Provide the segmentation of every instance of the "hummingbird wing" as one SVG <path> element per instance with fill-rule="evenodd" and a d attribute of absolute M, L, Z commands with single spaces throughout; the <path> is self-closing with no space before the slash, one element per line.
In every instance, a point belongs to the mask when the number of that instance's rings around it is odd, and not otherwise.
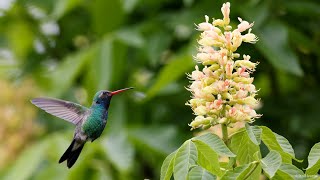
<path fill-rule="evenodd" d="M 76 125 L 77 124 L 84 119 L 89 111 L 89 109 L 81 105 L 71 102 L 57 99 L 49 98 L 36 98 L 31 100 L 32 104 L 33 104 L 38 107 L 50 114 L 65 120 L 72 123 Z"/>

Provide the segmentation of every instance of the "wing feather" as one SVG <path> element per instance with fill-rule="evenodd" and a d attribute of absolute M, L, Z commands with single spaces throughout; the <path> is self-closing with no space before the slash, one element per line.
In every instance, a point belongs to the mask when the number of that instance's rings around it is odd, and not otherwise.
<path fill-rule="evenodd" d="M 85 107 L 75 103 L 67 101 L 59 100 L 60 99 L 46 98 L 36 98 L 31 100 L 32 104 L 33 104 L 38 107 L 50 114 L 65 120 L 72 123 L 76 125 L 77 124 L 86 116 L 89 111 L 89 109 Z"/>

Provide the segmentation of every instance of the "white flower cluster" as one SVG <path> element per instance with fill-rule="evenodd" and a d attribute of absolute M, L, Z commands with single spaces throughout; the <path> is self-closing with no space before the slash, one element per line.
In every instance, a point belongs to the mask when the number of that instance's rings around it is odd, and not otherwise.
<path fill-rule="evenodd" d="M 223 19 L 217 19 L 210 23 L 208 15 L 204 17 L 206 21 L 197 25 L 197 30 L 202 32 L 198 43 L 200 44 L 195 60 L 204 66 L 201 71 L 197 65 L 189 78 L 192 80 L 188 90 L 193 94 L 192 99 L 185 103 L 190 106 L 197 117 L 192 121 L 190 125 L 193 129 L 201 127 L 208 128 L 217 124 L 224 124 L 231 126 L 237 122 L 253 122 L 255 118 L 259 118 L 261 115 L 257 114 L 254 109 L 259 103 L 255 97 L 257 91 L 255 87 L 252 83 L 253 79 L 250 75 L 255 69 L 257 64 L 250 61 L 250 55 L 243 55 L 243 59 L 238 59 L 241 55 L 235 52 L 242 42 L 254 43 L 259 39 L 250 31 L 253 24 L 238 18 L 240 22 L 236 29 L 232 30 L 232 28 L 229 24 L 230 20 L 229 16 L 230 12 L 230 3 L 226 2 L 221 9 L 223 15 Z"/>

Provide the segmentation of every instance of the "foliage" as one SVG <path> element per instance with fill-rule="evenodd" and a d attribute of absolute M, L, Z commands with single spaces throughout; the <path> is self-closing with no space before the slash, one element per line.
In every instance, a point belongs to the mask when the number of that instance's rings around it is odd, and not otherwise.
<path fill-rule="evenodd" d="M 192 138 L 188 140 L 177 150 L 168 156 L 163 163 L 161 170 L 161 180 L 169 180 L 173 174 L 175 179 L 184 179 L 196 176 L 197 178 L 210 179 L 259 179 L 262 173 L 270 179 L 302 179 L 308 177 L 314 179 L 318 178 L 317 172 L 320 170 L 319 161 L 319 156 L 320 152 L 318 142 L 311 150 L 308 159 L 309 165 L 305 173 L 293 165 L 292 159 L 303 162 L 296 159 L 293 149 L 287 140 L 283 137 L 273 132 L 268 128 L 264 126 L 252 126 L 246 125 L 246 128 L 243 128 L 230 136 L 229 148 L 224 144 L 220 138 L 213 134 L 209 133 Z M 269 153 L 262 159 L 260 147 L 263 142 L 268 147 Z M 228 166 L 219 166 L 225 161 L 221 161 L 225 155 L 230 158 Z M 257 136 L 250 136 L 252 127 L 260 132 Z M 259 140 L 260 138 L 262 143 L 257 143 Z M 232 158 L 236 158 L 235 162 Z"/>
<path fill-rule="evenodd" d="M 33 108 L 26 98 L 15 98 L 7 102 L 21 103 L 22 107 L 14 105 L 15 109 L 29 109 L 26 111 L 19 111 L 18 115 L 24 117 L 17 122 L 38 122 L 45 131 L 37 138 L 23 139 L 19 128 L 14 128 L 18 135 L 12 143 L 22 139 L 25 145 L 21 151 L 15 152 L 13 159 L 0 170 L 1 179 L 23 178 L 28 179 L 133 179 L 168 177 L 170 172 L 163 174 L 159 172 L 163 159 L 191 136 L 190 132 L 186 124 L 191 122 L 192 116 L 189 109 L 183 105 L 190 95 L 183 89 L 188 83 L 184 75 L 196 65 L 192 58 L 196 36 L 194 23 L 200 22 L 205 14 L 215 18 L 223 1 L 205 0 L 201 1 L 185 0 L 181 1 L 153 0 L 148 1 L 126 0 L 105 1 L 101 0 L 86 1 L 82 0 L 49 0 L 45 1 L 33 0 L 27 1 L 15 0 L 8 9 L 0 9 L 0 79 L 18 84 L 16 88 L 22 91 L 27 87 L 23 85 L 24 80 L 32 79 L 33 96 L 50 96 L 89 105 L 93 94 L 100 89 L 115 89 L 134 85 L 136 92 L 115 98 L 112 102 L 108 124 L 102 137 L 91 144 L 87 144 L 76 165 L 70 170 L 56 161 L 69 145 L 74 127 L 39 111 L 37 118 L 28 110 Z M 255 22 L 255 31 L 260 38 L 255 47 L 242 47 L 239 51 L 252 53 L 252 58 L 260 61 L 255 77 L 256 86 L 262 99 L 263 105 L 259 112 L 264 115 L 258 123 L 267 125 L 290 141 L 297 157 L 305 160 L 311 147 L 320 137 L 320 124 L 318 120 L 318 109 L 320 100 L 318 80 L 320 76 L 318 62 L 320 56 L 319 49 L 319 3 L 315 0 L 299 1 L 301 0 L 261 1 L 248 0 L 231 2 L 233 8 L 232 17 L 238 16 Z M 197 164 L 191 167 L 188 178 L 193 179 L 214 179 L 211 171 L 223 173 L 222 169 L 231 169 L 224 161 L 220 163 L 220 171 L 211 166 L 205 155 L 196 149 L 197 157 L 205 158 L 200 162 L 206 169 Z M 259 143 L 266 140 L 267 136 L 262 139 L 263 126 L 251 126 L 241 134 L 250 140 L 247 145 L 254 147 L 261 146 L 261 156 L 251 157 L 252 162 L 259 161 L 269 152 Z M 271 144 L 269 149 L 277 152 L 287 160 L 294 158 L 279 137 L 275 145 Z M 300 170 L 283 161 L 274 176 L 289 177 L 292 172 L 302 174 Z M 245 175 L 253 169 L 262 169 L 256 162 L 249 165 L 241 165 L 223 176 L 234 177 L 234 173 Z M 309 169 L 310 174 L 317 169 L 319 162 L 315 153 L 310 153 L 309 168 L 305 161 L 297 165 Z M 188 144 L 196 144 L 211 156 L 215 157 L 217 149 L 212 150 L 208 143 L 193 139 Z M 39 132 L 28 126 L 24 126 L 26 132 Z M 243 158 L 237 158 L 245 162 L 245 154 L 252 151 L 244 149 Z M 170 168 L 175 166 L 172 158 L 167 160 Z M 13 137 L 14 131 L 10 131 L 7 137 Z M 5 121 L 0 117 L 1 126 Z M 239 142 L 233 140 L 234 146 Z M 5 95 L 1 87 L 1 95 Z M 319 149 L 315 146 L 313 152 Z M 236 154 L 231 148 L 232 154 Z"/>

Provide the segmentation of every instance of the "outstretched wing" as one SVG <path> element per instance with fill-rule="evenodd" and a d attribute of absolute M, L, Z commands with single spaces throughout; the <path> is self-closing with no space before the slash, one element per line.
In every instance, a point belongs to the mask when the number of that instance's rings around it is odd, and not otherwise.
<path fill-rule="evenodd" d="M 60 99 L 46 98 L 36 98 L 32 100 L 31 99 L 32 104 L 55 116 L 65 120 L 72 123 L 76 125 L 78 123 L 85 117 L 89 111 L 89 109 L 85 107 L 75 103 L 67 101 L 59 100 Z"/>

